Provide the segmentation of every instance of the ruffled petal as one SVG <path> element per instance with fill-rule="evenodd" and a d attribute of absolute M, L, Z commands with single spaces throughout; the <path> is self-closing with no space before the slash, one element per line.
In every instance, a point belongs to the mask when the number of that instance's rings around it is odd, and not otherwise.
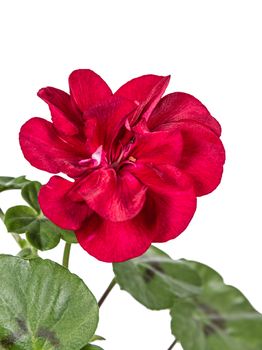
<path fill-rule="evenodd" d="M 154 226 L 152 227 L 153 241 L 156 242 L 164 242 L 176 237 L 184 231 L 190 222 L 196 210 L 196 195 L 191 180 L 178 169 L 172 166 L 162 166 L 142 166 L 138 169 L 133 170 L 135 175 L 148 187 L 145 205 L 148 208 L 144 215 L 148 216 L 146 220 L 149 220 L 154 217 Z"/>
<path fill-rule="evenodd" d="M 183 140 L 181 135 L 178 130 L 173 132 L 164 131 L 154 132 L 147 132 L 143 134 L 138 134 L 135 138 L 135 142 L 133 147 L 130 151 L 130 155 L 129 159 L 133 159 L 135 166 L 141 163 L 160 164 L 171 164 L 175 165 L 180 159 L 183 147 Z"/>
<path fill-rule="evenodd" d="M 113 168 L 103 168 L 94 171 L 91 174 L 77 182 L 75 186 L 75 191 L 81 195 L 88 205 L 88 206 L 105 219 L 115 222 L 129 220 L 138 214 L 143 206 L 145 199 L 146 187 L 142 184 L 131 174 L 127 172 L 121 171 L 117 174 Z"/>
<path fill-rule="evenodd" d="M 144 214 L 145 210 L 143 212 L 131 220 L 120 222 L 107 221 L 95 214 L 92 215 L 80 229 L 76 231 L 76 235 L 79 242 L 83 249 L 87 251 L 91 255 L 100 260 L 106 262 L 121 262 L 142 255 L 149 247 L 152 241 L 152 235 L 151 228 L 154 224 L 154 218 Z"/>
<path fill-rule="evenodd" d="M 81 246 L 90 254 L 100 260 L 108 262 L 119 262 L 134 258 L 144 253 L 148 248 L 152 242 L 163 242 L 176 237 L 187 227 L 195 211 L 196 205 L 196 199 L 192 185 L 190 185 L 190 180 L 177 169 L 173 167 L 158 169 L 152 169 L 148 168 L 148 172 L 143 174 L 139 174 L 149 187 L 146 200 L 142 209 L 133 219 L 121 222 L 114 222 L 105 220 L 96 214 L 92 214 L 90 218 L 84 223 L 80 229 L 76 231 L 77 238 Z M 173 182 L 169 181 L 173 178 Z"/>
<path fill-rule="evenodd" d="M 184 145 L 184 147 L 180 162 L 178 166 L 181 169 L 191 177 L 198 197 L 212 192 L 220 183 L 223 171 L 223 167 L 225 160 L 225 153 L 223 145 L 219 138 L 209 129 L 197 123 L 180 122 L 176 125 L 182 134 Z"/>
<path fill-rule="evenodd" d="M 131 112 L 136 108 L 135 104 L 121 97 L 113 96 L 106 101 L 98 105 L 87 110 L 84 115 L 85 121 L 85 130 L 87 141 L 87 146 L 88 150 L 92 153 L 100 146 L 102 145 L 104 150 L 109 151 L 115 139 L 120 131 L 122 127 L 124 127 L 126 121 Z"/>
<path fill-rule="evenodd" d="M 39 203 L 44 215 L 57 225 L 64 229 L 76 230 L 80 227 L 85 219 L 90 215 L 91 211 L 83 200 L 76 200 L 76 199 L 72 192 L 73 183 L 62 178 L 58 176 L 53 176 L 46 185 L 42 186 L 39 193 Z"/>
<path fill-rule="evenodd" d="M 86 111 L 89 108 L 93 106 L 102 102 L 111 96 L 112 96 L 111 90 L 103 79 L 97 74 L 91 70 L 87 69 L 80 69 L 72 72 L 69 78 L 70 93 L 73 97 L 77 105 L 82 112 Z"/>
<path fill-rule="evenodd" d="M 220 136 L 221 132 L 221 128 L 219 123 L 211 115 L 204 105 L 201 102 L 191 95 L 185 93 L 177 92 L 176 93 L 172 93 L 163 97 L 158 104 L 152 113 L 148 121 L 148 126 L 150 130 L 172 130 L 176 122 L 184 121 L 191 122 L 191 121 L 199 123 L 209 128 L 219 136 Z"/>
<path fill-rule="evenodd" d="M 166 77 L 154 75 L 145 75 L 131 80 L 125 84 L 116 91 L 115 95 L 124 97 L 130 100 L 135 102 L 138 106 L 138 108 L 130 119 L 130 125 L 133 125 L 139 121 L 139 119 L 143 117 L 146 121 L 148 119 L 151 113 L 159 101 L 164 92 L 165 91 L 170 79 L 170 75 Z"/>
<path fill-rule="evenodd" d="M 71 177 L 76 177 L 83 173 L 83 167 L 79 166 L 79 161 L 86 158 L 86 154 L 81 153 L 79 149 L 71 146 L 59 137 L 53 124 L 41 118 L 32 118 L 23 125 L 20 131 L 19 138 L 21 148 L 26 159 L 35 167 L 51 173 L 57 173 L 62 172 Z"/>
<path fill-rule="evenodd" d="M 51 87 L 47 87 L 39 90 L 38 96 L 42 99 L 48 104 L 51 114 L 54 125 L 57 130 L 61 133 L 65 135 L 72 136 L 77 134 L 81 132 L 81 127 L 83 127 L 83 122 L 81 122 L 81 115 L 79 111 L 73 106 L 70 95 L 61 90 Z"/>

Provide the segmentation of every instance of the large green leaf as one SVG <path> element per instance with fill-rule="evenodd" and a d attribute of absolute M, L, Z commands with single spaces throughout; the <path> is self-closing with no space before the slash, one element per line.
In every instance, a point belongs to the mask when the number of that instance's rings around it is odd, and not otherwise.
<path fill-rule="evenodd" d="M 171 325 L 172 331 L 185 350 L 262 350 L 262 315 L 255 310 L 241 292 L 234 287 L 224 284 L 222 277 L 216 272 L 207 266 L 196 262 L 188 261 L 184 261 L 188 266 L 192 268 L 198 273 L 202 280 L 202 286 L 201 293 L 192 297 L 177 299 L 171 311 L 172 320 Z"/>
<path fill-rule="evenodd" d="M 1 282 L 0 295 L 0 348 L 12 350 L 79 350 L 89 342 L 96 330 L 98 319 L 98 307 L 95 298 L 81 279 L 61 266 L 51 261 L 38 258 L 30 260 L 25 260 L 21 258 L 5 255 L 0 255 L 0 278 Z"/>
<path fill-rule="evenodd" d="M 166 254 L 157 248 L 152 246 L 143 256 L 121 263 L 117 263 L 113 264 L 113 267 L 116 279 L 121 288 L 129 292 L 134 298 L 147 307 L 154 310 L 158 310 L 172 307 L 175 297 L 184 297 L 200 293 L 200 287 L 201 281 L 197 273 L 183 261 L 174 261 Z"/>
<path fill-rule="evenodd" d="M 40 207 L 38 201 L 38 194 L 41 187 L 41 183 L 36 181 L 33 181 L 27 184 L 23 187 L 21 192 L 22 196 L 27 203 L 34 209 L 39 213 L 41 212 Z"/>
<path fill-rule="evenodd" d="M 31 182 L 24 177 L 26 176 L 21 176 L 16 178 L 12 177 L 6 177 L 0 176 L 0 192 L 2 192 L 6 190 L 17 189 L 22 189 L 24 185 L 25 185 Z"/>

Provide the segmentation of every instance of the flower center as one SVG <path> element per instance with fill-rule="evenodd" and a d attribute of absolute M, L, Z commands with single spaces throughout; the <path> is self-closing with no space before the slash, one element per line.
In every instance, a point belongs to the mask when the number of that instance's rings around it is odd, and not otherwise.
<path fill-rule="evenodd" d="M 134 156 L 130 155 L 132 146 L 135 140 L 133 137 L 128 143 L 124 146 L 120 143 L 118 150 L 119 150 L 118 155 L 117 155 L 115 160 L 111 162 L 111 167 L 116 168 L 114 169 L 119 169 L 122 165 L 126 164 L 135 163 L 137 159 Z"/>

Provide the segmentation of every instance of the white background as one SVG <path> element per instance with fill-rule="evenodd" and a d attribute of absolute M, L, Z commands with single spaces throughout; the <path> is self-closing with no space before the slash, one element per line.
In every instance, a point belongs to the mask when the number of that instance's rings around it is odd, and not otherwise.
<path fill-rule="evenodd" d="M 49 117 L 48 107 L 35 95 L 39 88 L 49 85 L 67 90 L 67 76 L 73 70 L 79 68 L 90 68 L 98 72 L 114 90 L 130 78 L 149 73 L 164 75 L 171 74 L 172 78 L 168 91 L 182 91 L 190 93 L 199 98 L 219 121 L 223 129 L 222 138 L 228 154 L 223 180 L 219 188 L 210 195 L 199 199 L 197 212 L 189 227 L 178 239 L 158 246 L 176 258 L 183 257 L 200 261 L 210 265 L 221 273 L 227 282 L 241 289 L 258 310 L 262 311 L 261 254 L 262 181 L 261 93 L 262 72 L 261 35 L 262 31 L 260 1 L 231 1 L 189 0 L 179 1 L 98 1 L 13 0 L 0 2 L 1 61 L 0 68 L 1 123 L 0 130 L 1 164 L 0 175 L 13 176 L 26 175 L 31 179 L 37 179 L 45 183 L 50 175 L 33 168 L 24 160 L 18 144 L 19 127 L 32 116 Z M 146 309 L 116 287 L 102 308 L 98 333 L 108 339 L 102 346 L 107 350 L 166 350 L 172 341 L 169 326 L 169 312 L 153 312 Z M 97 261 L 77 246 L 73 246 L 70 268 L 84 279 L 95 295 L 99 297 L 112 278 L 111 266 Z M 17 247 L 1 223 L 0 248 L 1 253 L 17 253 Z M 2 209 L 22 203 L 17 192 L 1 194 L 0 200 Z M 41 255 L 61 262 L 63 246 Z"/>

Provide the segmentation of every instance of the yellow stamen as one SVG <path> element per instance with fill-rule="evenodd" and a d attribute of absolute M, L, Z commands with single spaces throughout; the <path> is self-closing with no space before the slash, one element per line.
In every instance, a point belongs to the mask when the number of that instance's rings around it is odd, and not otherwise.
<path fill-rule="evenodd" d="M 127 159 L 129 159 L 129 161 L 134 162 L 136 162 L 137 159 L 135 157 L 131 156 Z"/>

